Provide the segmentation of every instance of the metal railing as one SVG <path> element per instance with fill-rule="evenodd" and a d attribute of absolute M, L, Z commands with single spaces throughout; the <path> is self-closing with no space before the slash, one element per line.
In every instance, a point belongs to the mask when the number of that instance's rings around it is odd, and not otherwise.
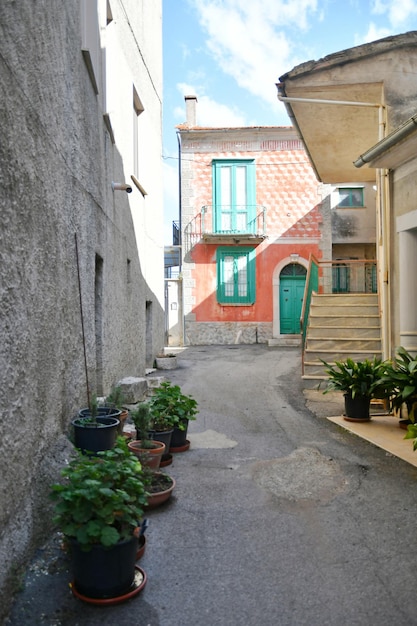
<path fill-rule="evenodd" d="M 266 207 L 259 205 L 235 205 L 231 206 L 213 205 L 204 205 L 201 210 L 201 221 L 202 235 L 207 234 L 231 235 L 236 234 L 242 235 L 245 234 L 251 234 L 259 236 L 265 236 L 266 232 Z M 217 227 L 213 229 L 212 225 L 214 222 L 213 218 L 214 214 L 219 216 L 226 215 L 233 219 L 234 225 Z M 255 213 L 255 217 L 251 220 L 247 221 L 247 215 Z"/>
<path fill-rule="evenodd" d="M 377 293 L 377 264 L 375 259 L 358 259 L 318 260 L 314 255 L 310 255 L 305 288 L 300 322 L 302 341 L 302 354 L 304 354 L 306 335 L 309 317 L 312 293 L 318 293 Z"/>

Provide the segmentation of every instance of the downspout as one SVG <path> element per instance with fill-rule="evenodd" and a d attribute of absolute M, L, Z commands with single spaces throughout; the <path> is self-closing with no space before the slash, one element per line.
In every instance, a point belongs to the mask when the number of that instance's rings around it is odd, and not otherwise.
<path fill-rule="evenodd" d="M 182 345 L 185 345 L 185 328 L 184 305 L 184 282 L 182 278 L 182 269 L 183 261 L 182 256 L 183 252 L 182 217 L 182 161 L 181 138 L 180 131 L 177 130 L 178 156 L 178 195 L 179 199 L 178 204 L 179 217 L 178 221 L 179 225 L 179 243 L 180 247 L 179 254 L 179 284 L 181 287 L 181 325 Z"/>

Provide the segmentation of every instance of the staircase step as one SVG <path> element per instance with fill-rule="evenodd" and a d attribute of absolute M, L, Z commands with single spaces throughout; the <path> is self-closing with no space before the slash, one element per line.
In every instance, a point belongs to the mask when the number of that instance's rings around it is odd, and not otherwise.
<path fill-rule="evenodd" d="M 362 327 L 366 326 L 373 327 L 380 321 L 380 315 L 369 315 L 365 316 L 353 315 L 348 316 L 340 314 L 334 314 L 324 313 L 321 315 L 311 315 L 309 318 L 309 327 L 338 327 L 342 326 L 355 328 L 359 325 Z"/>
<path fill-rule="evenodd" d="M 322 303 L 325 304 L 330 304 L 331 306 L 346 302 L 358 304 L 365 303 L 374 303 L 378 306 L 378 295 L 371 293 L 358 293 L 354 294 L 350 293 L 328 294 L 319 294 L 315 293 L 313 297 L 314 297 L 314 302 L 318 304 Z"/>
<path fill-rule="evenodd" d="M 362 316 L 377 315 L 379 318 L 379 311 L 378 306 L 370 304 L 368 305 L 356 305 L 348 303 L 341 305 L 325 305 L 327 306 L 318 305 L 314 302 L 310 308 L 310 316 L 324 316 L 326 315 L 343 317 L 350 316 Z"/>
<path fill-rule="evenodd" d="M 306 344 L 308 352 L 316 351 L 341 350 L 345 352 L 356 351 L 365 351 L 372 352 L 374 351 L 381 352 L 381 342 L 380 338 L 367 338 L 361 337 L 355 338 L 351 336 L 350 337 L 320 338 L 312 338 L 309 336 Z"/>
<path fill-rule="evenodd" d="M 318 339 L 322 338 L 336 340 L 340 338 L 350 338 L 353 334 L 358 338 L 364 338 L 370 340 L 380 339 L 380 330 L 379 326 L 355 326 L 352 330 L 352 326 L 318 326 L 310 325 L 308 329 L 308 335 L 309 339 Z"/>

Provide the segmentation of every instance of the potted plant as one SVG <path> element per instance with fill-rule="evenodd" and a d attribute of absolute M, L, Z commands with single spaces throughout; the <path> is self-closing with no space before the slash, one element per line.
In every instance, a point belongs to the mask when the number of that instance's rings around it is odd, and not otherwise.
<path fill-rule="evenodd" d="M 373 397 L 383 398 L 386 392 L 382 383 L 381 378 L 386 364 L 378 356 L 371 359 L 366 359 L 363 361 L 355 361 L 351 358 L 341 361 L 336 361 L 333 366 L 322 360 L 325 367 L 326 374 L 328 375 L 327 386 L 323 393 L 325 394 L 331 391 L 341 391 L 344 393 L 345 407 L 345 419 L 359 421 L 368 421 L 370 418 L 370 402 Z"/>
<path fill-rule="evenodd" d="M 161 460 L 166 448 L 165 443 L 159 440 L 151 439 L 149 433 L 151 429 L 151 415 L 150 408 L 148 403 L 140 403 L 135 410 L 130 413 L 136 429 L 137 440 L 129 441 L 128 446 L 131 451 L 140 458 L 141 462 L 146 466 L 154 470 L 159 468 Z"/>
<path fill-rule="evenodd" d="M 120 422 L 119 418 L 120 410 L 105 406 L 98 407 L 97 397 L 93 394 L 90 399 L 88 407 L 80 410 L 77 418 L 72 420 L 72 424 L 74 432 L 74 445 L 84 453 L 96 453 L 99 451 L 111 449 L 115 443 L 117 435 L 117 430 Z"/>
<path fill-rule="evenodd" d="M 118 427 L 118 434 L 122 436 L 124 425 L 129 414 L 127 409 L 124 408 L 125 399 L 123 391 L 121 385 L 116 385 L 111 388 L 110 394 L 105 398 L 105 406 L 120 411 L 120 415 L 118 417 L 120 423 Z"/>
<path fill-rule="evenodd" d="M 171 441 L 171 451 L 177 452 L 189 447 L 189 444 L 186 439 L 189 420 L 195 420 L 198 412 L 197 407 L 197 401 L 190 395 L 183 394 L 179 385 L 172 385 L 170 381 L 166 381 L 156 388 L 150 402 L 152 416 L 154 420 L 170 424 L 173 429 Z"/>
<path fill-rule="evenodd" d="M 73 591 L 84 599 L 111 599 L 129 596 L 133 592 L 136 570 L 135 564 L 138 545 L 139 523 L 147 503 L 147 481 L 140 462 L 129 450 L 124 439 L 119 437 L 113 450 L 99 452 L 96 456 L 89 456 L 78 453 L 61 472 L 63 482 L 52 485 L 50 496 L 55 503 L 55 522 L 63 533 L 70 553 L 73 578 Z"/>
<path fill-rule="evenodd" d="M 386 362 L 381 382 L 387 389 L 387 395 L 390 399 L 391 406 L 400 412 L 400 424 L 407 428 L 407 425 L 415 423 L 415 413 L 417 406 L 417 358 L 412 356 L 404 347 L 398 348 L 395 360 Z M 407 409 L 407 416 L 401 420 L 401 412 L 404 405 Z"/>

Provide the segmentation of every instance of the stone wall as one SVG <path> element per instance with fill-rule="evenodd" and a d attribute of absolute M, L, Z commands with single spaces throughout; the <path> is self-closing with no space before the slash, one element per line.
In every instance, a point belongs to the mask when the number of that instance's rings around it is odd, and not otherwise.
<path fill-rule="evenodd" d="M 185 332 L 186 338 L 185 345 L 221 345 L 244 344 L 267 343 L 272 337 L 272 323 L 255 323 L 233 322 L 198 322 L 186 320 L 185 325 Z"/>
<path fill-rule="evenodd" d="M 2 305 L 0 331 L 0 378 L 2 393 L 0 433 L 0 596 L 4 599 L 14 590 L 20 569 L 48 528 L 52 515 L 48 499 L 49 485 L 57 479 L 59 470 L 71 452 L 70 421 L 80 407 L 88 404 L 80 307 L 81 297 L 90 390 L 105 395 L 113 384 L 123 377 L 144 375 L 146 362 L 163 347 L 163 242 L 158 243 L 158 232 L 162 233 L 162 201 L 160 161 L 161 131 L 161 4 L 158 0 L 139 12 L 135 1 L 124 4 L 131 11 L 129 24 L 123 12 L 114 20 L 111 53 L 119 55 L 116 61 L 125 82 L 118 87 L 119 109 L 111 113 L 110 124 L 105 124 L 104 55 L 95 58 L 97 85 L 95 89 L 82 47 L 80 8 L 85 2 L 3 0 L 0 8 L 0 297 Z M 131 134 L 132 112 L 132 84 L 139 85 L 147 139 L 155 146 L 148 157 L 145 178 L 146 198 L 134 187 L 132 194 L 112 191 L 111 181 L 131 181 Z M 106 27 L 105 2 L 98 2 L 96 32 L 101 35 Z M 140 24 L 147 36 L 140 52 L 132 32 Z M 152 78 L 143 60 L 152 58 Z M 7 608 L 7 602 L 1 602 L 0 621 Z M 98 53 L 105 47 L 105 40 L 98 42 Z M 144 19 L 154 31 L 150 38 Z"/>

